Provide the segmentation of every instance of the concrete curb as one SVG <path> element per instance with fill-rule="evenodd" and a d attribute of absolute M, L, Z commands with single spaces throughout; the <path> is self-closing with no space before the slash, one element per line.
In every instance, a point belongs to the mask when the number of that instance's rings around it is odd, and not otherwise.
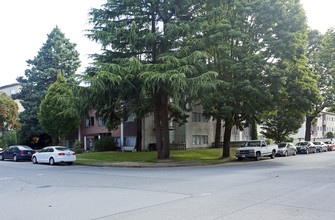
<path fill-rule="evenodd" d="M 233 159 L 231 160 L 221 162 L 205 163 L 197 163 L 191 164 L 179 163 L 173 162 L 175 163 L 160 163 L 154 164 L 136 163 L 136 162 L 126 165 L 128 164 L 96 164 L 82 163 L 78 163 L 76 162 L 73 164 L 82 166 L 101 167 L 107 167 L 126 168 L 165 168 L 182 167 L 211 166 L 223 165 L 228 163 L 237 162 L 237 160 Z"/>

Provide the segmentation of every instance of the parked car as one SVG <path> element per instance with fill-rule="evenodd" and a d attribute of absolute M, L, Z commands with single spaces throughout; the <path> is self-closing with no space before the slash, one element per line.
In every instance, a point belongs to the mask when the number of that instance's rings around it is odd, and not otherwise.
<path fill-rule="evenodd" d="M 57 163 L 68 163 L 70 166 L 76 159 L 76 153 L 72 151 L 68 148 L 61 146 L 49 146 L 51 147 L 46 147 L 39 151 L 34 154 L 33 155 L 31 159 L 34 164 L 39 163 L 48 163 L 51 165 L 53 165 Z"/>
<path fill-rule="evenodd" d="M 328 151 L 332 151 L 335 150 L 335 145 L 333 141 L 326 141 L 323 143 L 327 144 L 327 149 Z"/>
<path fill-rule="evenodd" d="M 267 145 L 265 141 L 263 140 L 248 140 L 250 141 L 246 141 L 243 147 L 237 149 L 236 152 L 236 156 L 240 162 L 244 158 L 253 158 L 257 161 L 262 157 L 271 157 L 273 160 L 278 149 L 278 145 Z"/>
<path fill-rule="evenodd" d="M 3 150 L 3 148 L 0 148 L 0 152 L 4 151 Z"/>
<path fill-rule="evenodd" d="M 0 160 L 9 159 L 11 159 L 16 162 L 16 161 L 21 160 L 31 160 L 32 155 L 36 152 L 31 148 L 29 146 L 23 145 L 13 145 L 15 146 L 11 146 L 1 152 L 0 153 Z"/>
<path fill-rule="evenodd" d="M 294 155 L 294 157 L 297 153 L 297 150 L 295 146 L 294 147 L 293 143 L 285 142 L 283 142 L 278 144 L 278 150 L 276 155 L 281 156 L 285 156 L 285 157 L 290 155 Z"/>
<path fill-rule="evenodd" d="M 320 141 L 313 142 L 314 146 L 315 144 L 317 148 L 317 152 L 323 152 L 327 151 L 327 146 L 324 142 Z"/>
<path fill-rule="evenodd" d="M 307 153 L 305 154 L 312 153 L 316 153 L 316 146 L 310 141 L 306 141 L 302 142 L 298 142 L 296 145 L 297 153 Z"/>

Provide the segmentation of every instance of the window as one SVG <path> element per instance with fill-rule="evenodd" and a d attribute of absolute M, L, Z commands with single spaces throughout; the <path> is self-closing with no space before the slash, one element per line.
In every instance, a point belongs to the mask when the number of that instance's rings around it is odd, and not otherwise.
<path fill-rule="evenodd" d="M 105 119 L 103 117 L 99 117 L 98 120 L 98 125 L 100 126 L 104 126 L 105 124 Z"/>
<path fill-rule="evenodd" d="M 126 146 L 135 146 L 136 144 L 136 136 L 132 136 L 128 137 L 124 137 L 124 141 L 123 145 Z"/>
<path fill-rule="evenodd" d="M 192 138 L 192 144 L 195 145 L 201 145 L 208 144 L 208 135 L 193 135 Z"/>
<path fill-rule="evenodd" d="M 134 122 L 136 117 L 136 114 L 131 114 L 127 119 L 126 123 L 127 122 Z"/>
<path fill-rule="evenodd" d="M 86 127 L 93 126 L 94 126 L 94 117 L 90 117 L 86 119 Z"/>
<path fill-rule="evenodd" d="M 202 113 L 197 113 L 193 112 L 192 115 L 192 122 L 205 122 L 205 123 L 209 121 L 209 118 L 207 117 Z"/>

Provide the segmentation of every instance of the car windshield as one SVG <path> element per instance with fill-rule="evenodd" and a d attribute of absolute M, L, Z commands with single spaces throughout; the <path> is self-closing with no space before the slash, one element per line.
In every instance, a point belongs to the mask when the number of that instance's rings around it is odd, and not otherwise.
<path fill-rule="evenodd" d="M 295 145 L 299 146 L 303 146 L 307 145 L 307 142 L 300 142 Z"/>
<path fill-rule="evenodd" d="M 59 151 L 64 151 L 71 150 L 69 148 L 61 147 L 56 147 L 55 149 Z"/>
<path fill-rule="evenodd" d="M 285 143 L 280 143 L 279 145 L 278 143 L 278 148 L 285 148 L 287 144 Z"/>
<path fill-rule="evenodd" d="M 323 143 L 327 144 L 331 144 L 331 142 L 329 141 L 327 141 Z"/>
<path fill-rule="evenodd" d="M 249 141 L 245 143 L 244 147 L 251 147 L 249 146 L 253 147 L 256 146 L 260 146 L 260 141 Z"/>
<path fill-rule="evenodd" d="M 19 146 L 17 147 L 21 150 L 34 150 L 28 146 Z"/>

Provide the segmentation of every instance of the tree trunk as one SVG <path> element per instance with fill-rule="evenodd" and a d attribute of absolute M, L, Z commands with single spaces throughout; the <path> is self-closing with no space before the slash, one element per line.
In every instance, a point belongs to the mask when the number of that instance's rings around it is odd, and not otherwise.
<path fill-rule="evenodd" d="M 161 111 L 162 129 L 162 134 L 163 152 L 163 158 L 165 159 L 169 159 L 170 154 L 170 150 L 169 131 L 169 124 L 168 105 L 168 95 L 165 93 L 163 93 L 161 97 Z"/>
<path fill-rule="evenodd" d="M 215 134 L 215 140 L 214 147 L 216 148 L 220 148 L 222 147 L 221 142 L 221 133 L 222 121 L 221 123 L 222 118 L 219 116 L 218 115 L 217 120 Z"/>
<path fill-rule="evenodd" d="M 253 118 L 252 117 L 251 124 L 251 138 L 252 140 L 256 140 L 258 139 L 257 124 L 256 120 Z"/>
<path fill-rule="evenodd" d="M 230 157 L 230 142 L 231 138 L 232 124 L 232 119 L 230 118 L 225 118 L 225 129 L 224 134 L 223 151 L 222 158 L 226 158 Z"/>
<path fill-rule="evenodd" d="M 135 147 L 138 152 L 142 150 L 141 143 L 142 145 L 142 119 L 137 119 L 136 122 L 136 143 Z"/>
<path fill-rule="evenodd" d="M 161 101 L 160 96 L 159 94 L 155 94 L 154 97 L 153 110 L 154 108 L 154 122 L 156 139 L 157 153 L 157 158 L 160 159 L 164 158 L 163 155 L 162 135 L 161 118 Z"/>
<path fill-rule="evenodd" d="M 306 128 L 305 137 L 305 141 L 311 141 L 311 128 L 312 122 L 314 119 L 314 117 L 312 116 L 307 116 L 306 119 Z"/>

